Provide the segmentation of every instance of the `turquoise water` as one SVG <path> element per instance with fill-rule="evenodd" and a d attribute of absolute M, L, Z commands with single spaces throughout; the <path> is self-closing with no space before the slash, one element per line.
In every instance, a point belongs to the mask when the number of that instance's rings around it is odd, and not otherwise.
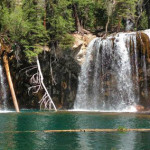
<path fill-rule="evenodd" d="M 41 130 L 53 130 L 70 129 L 74 129 L 107 128 L 117 128 L 121 127 L 130 128 L 150 128 L 150 115 L 142 114 L 120 113 L 97 113 L 63 112 L 22 112 L 18 114 L 16 113 L 0 113 L 0 149 L 3 150 L 7 149 L 18 150 L 150 150 L 150 132 L 130 132 L 122 133 L 118 132 L 110 133 L 90 132 L 68 133 L 45 133 Z M 26 131 L 34 131 L 37 130 L 40 132 L 23 132 Z M 9 131 L 21 131 L 19 132 L 11 132 Z"/>

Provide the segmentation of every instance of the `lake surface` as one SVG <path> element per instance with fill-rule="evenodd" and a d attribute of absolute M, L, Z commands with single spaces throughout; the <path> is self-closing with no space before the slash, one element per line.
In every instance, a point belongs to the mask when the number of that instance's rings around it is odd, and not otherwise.
<path fill-rule="evenodd" d="M 14 112 L 6 113 L 0 113 L 0 150 L 150 150 L 150 132 L 123 132 L 125 133 L 115 132 L 110 133 L 104 132 L 83 132 L 61 133 L 46 133 L 42 131 L 44 130 L 82 129 L 97 129 L 101 128 L 105 129 L 109 129 L 122 127 L 127 128 L 150 128 L 150 115 L 146 114 L 122 113 L 105 113 L 71 112 L 41 112 L 43 111 L 33 112 L 25 111 L 18 114 Z M 13 132 L 15 131 L 21 131 L 19 132 Z M 33 130 L 35 132 L 29 132 Z"/>

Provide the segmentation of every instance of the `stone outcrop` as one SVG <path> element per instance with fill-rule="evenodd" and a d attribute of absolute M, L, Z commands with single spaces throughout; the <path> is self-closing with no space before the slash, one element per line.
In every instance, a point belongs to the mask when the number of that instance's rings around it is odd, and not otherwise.
<path fill-rule="evenodd" d="M 73 47 L 72 47 L 75 54 L 74 57 L 77 62 L 81 65 L 84 61 L 86 53 L 86 49 L 88 45 L 96 36 L 90 33 L 88 34 L 83 34 L 85 35 L 77 34 L 73 34 L 73 36 L 75 40 Z"/>

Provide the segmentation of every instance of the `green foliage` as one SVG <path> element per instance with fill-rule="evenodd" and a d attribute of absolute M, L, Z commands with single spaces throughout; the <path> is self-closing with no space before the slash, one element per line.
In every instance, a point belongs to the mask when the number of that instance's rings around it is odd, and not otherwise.
<path fill-rule="evenodd" d="M 46 29 L 45 28 L 43 24 L 43 20 L 44 14 L 43 6 L 40 4 L 34 2 L 36 1 L 33 0 L 29 0 L 27 4 L 26 1 L 23 2 L 22 9 L 25 15 L 28 20 L 29 24 L 29 30 L 26 37 L 26 41 L 23 39 L 21 44 L 24 44 L 25 49 L 25 53 L 29 60 L 30 61 L 31 61 L 33 57 L 38 55 L 38 54 L 42 51 L 37 48 L 37 45 L 42 45 L 40 46 L 47 44 L 48 39 L 49 40 Z"/>
<path fill-rule="evenodd" d="M 95 18 L 95 14 L 94 16 L 95 10 L 95 2 L 91 0 L 81 0 L 83 1 L 79 0 L 73 0 L 72 3 L 72 5 L 76 5 L 77 9 L 78 16 L 81 24 L 85 29 L 90 29 L 90 30 L 94 28 Z"/>
<path fill-rule="evenodd" d="M 39 54 L 43 51 L 42 50 L 40 46 L 38 45 L 34 45 L 36 46 L 26 46 L 25 49 L 26 47 L 25 53 L 28 59 L 29 63 L 32 63 L 34 61 L 34 57 L 35 59 L 38 55 Z"/>
<path fill-rule="evenodd" d="M 98 1 L 96 1 L 95 4 L 95 10 L 94 14 L 95 20 L 94 26 L 96 29 L 100 27 L 105 28 L 105 27 L 107 20 L 108 16 L 107 15 L 107 11 L 106 7 L 107 7 L 104 2 L 106 1 L 100 0 Z"/>
<path fill-rule="evenodd" d="M 127 131 L 127 129 L 125 127 L 119 126 L 118 129 L 119 132 L 123 133 Z"/>
<path fill-rule="evenodd" d="M 1 8 L 1 13 L 3 14 L 1 18 L 1 31 L 3 34 L 7 34 L 11 40 L 12 45 L 13 44 L 16 43 L 20 46 L 22 47 L 23 53 L 24 51 L 26 55 L 29 60 L 31 61 L 31 58 L 38 55 L 39 53 L 35 45 L 45 45 L 49 38 L 48 37 L 47 32 L 43 24 L 43 18 L 44 14 L 43 7 L 40 5 L 36 4 L 34 0 L 29 0 L 27 4 L 26 1 L 22 1 L 22 5 L 17 5 L 13 8 L 15 9 L 11 9 L 7 8 L 4 4 Z"/>
<path fill-rule="evenodd" d="M 30 29 L 30 23 L 26 20 L 28 19 L 24 17 L 22 9 L 20 7 L 16 7 L 11 13 L 8 8 L 4 7 L 6 8 L 3 8 L 2 13 L 3 13 L 1 25 L 2 27 L 1 31 L 4 33 L 8 33 L 11 38 L 11 39 L 13 42 L 17 42 L 24 37 L 26 37 L 26 36 Z"/>
<path fill-rule="evenodd" d="M 118 17 L 129 18 L 134 17 L 135 16 L 136 8 L 138 0 L 117 0 L 116 9 Z"/>
<path fill-rule="evenodd" d="M 148 29 L 148 16 L 146 15 L 146 11 L 144 11 L 141 16 L 141 19 L 139 23 L 139 29 L 144 30 L 144 29 Z"/>
<path fill-rule="evenodd" d="M 62 47 L 62 43 L 66 40 L 72 41 L 72 37 L 67 35 L 74 30 L 74 22 L 72 16 L 72 9 L 70 7 L 71 2 L 68 0 L 51 0 L 53 1 L 47 0 L 46 3 L 46 13 L 47 21 L 46 19 L 48 33 L 50 38 L 50 45 L 54 45 L 58 48 L 62 48 L 65 49 L 69 46 L 67 45 L 63 45 Z M 67 38 L 69 37 L 70 39 Z"/>
<path fill-rule="evenodd" d="M 18 44 L 16 45 L 20 46 L 21 52 L 25 54 L 30 61 L 39 54 L 42 50 L 37 50 L 37 45 L 44 46 L 44 45 L 53 46 L 61 51 L 70 48 L 73 43 L 73 38 L 71 35 L 72 32 L 76 31 L 76 17 L 78 17 L 79 22 L 83 28 L 87 30 L 94 31 L 98 29 L 104 29 L 109 17 L 109 30 L 113 30 L 115 31 L 118 26 L 125 28 L 125 24 L 123 24 L 123 20 L 130 19 L 135 23 L 138 17 L 137 6 L 140 5 L 141 9 L 145 7 L 142 0 L 139 5 L 138 0 L 27 0 L 22 0 L 21 4 L 17 4 L 17 0 L 4 0 L 0 2 L 0 30 L 1 34 L 5 35 L 12 45 Z M 139 24 L 138 25 L 140 29 L 144 29 L 148 28 L 148 15 L 144 10 L 139 20 Z M 74 8 L 76 8 L 76 13 L 74 9 Z"/>
<path fill-rule="evenodd" d="M 60 48 L 63 49 L 69 49 L 72 44 L 73 46 L 74 38 L 69 34 L 65 34 L 64 38 L 63 36 L 60 43 Z"/>
<path fill-rule="evenodd" d="M 103 25 L 106 24 L 107 20 L 108 17 L 110 20 L 110 25 L 111 27 L 115 27 L 120 23 L 120 25 L 122 25 L 124 24 L 121 24 L 122 22 L 122 20 L 128 19 L 132 19 L 130 20 L 135 21 L 136 15 L 137 1 L 139 0 L 100 0 L 97 2 L 99 5 L 99 12 L 103 12 L 102 13 L 105 18 L 104 19 L 101 15 L 101 18 L 103 18 L 103 23 L 102 23 Z M 97 19 L 100 20 L 100 18 Z"/>

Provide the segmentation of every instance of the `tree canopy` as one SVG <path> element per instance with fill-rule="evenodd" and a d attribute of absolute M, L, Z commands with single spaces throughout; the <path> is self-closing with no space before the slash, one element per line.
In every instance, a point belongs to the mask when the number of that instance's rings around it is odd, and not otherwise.
<path fill-rule="evenodd" d="M 150 7 L 149 1 L 141 0 L 27 0 L 4 0 L 0 2 L 0 33 L 2 37 L 12 45 L 12 48 L 16 43 L 20 48 L 21 52 L 25 54 L 30 62 L 33 57 L 37 55 L 41 52 L 40 47 L 46 45 L 56 48 L 60 50 L 64 50 L 69 48 L 73 42 L 73 37 L 70 35 L 75 32 L 83 34 L 89 31 L 94 33 L 102 31 L 110 32 L 123 31 L 126 29 L 128 19 L 132 22 L 133 26 L 132 30 L 136 30 L 143 29 L 150 27 L 149 19 L 150 13 L 149 9 Z"/>

